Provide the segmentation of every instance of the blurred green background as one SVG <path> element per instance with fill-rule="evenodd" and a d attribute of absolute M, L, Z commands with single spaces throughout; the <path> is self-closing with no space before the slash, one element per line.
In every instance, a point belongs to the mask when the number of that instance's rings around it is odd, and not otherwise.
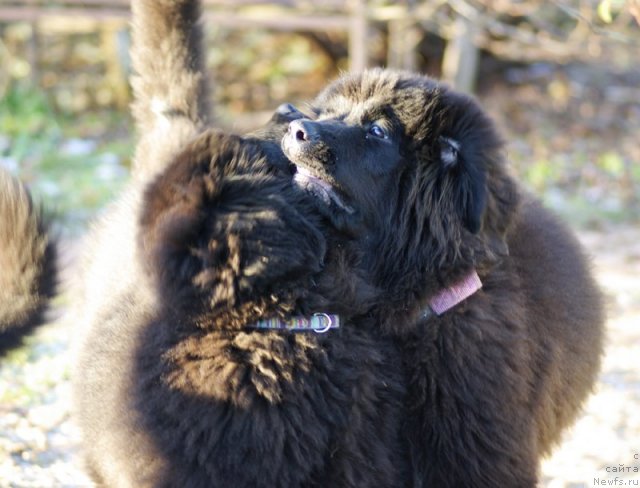
<path fill-rule="evenodd" d="M 476 31 L 472 40 L 479 48 L 474 72 L 476 94 L 506 135 L 508 159 L 525 184 L 578 226 L 600 226 L 608 222 L 636 222 L 640 217 L 640 70 L 637 60 L 640 44 L 636 3 L 621 1 L 574 1 L 560 2 L 368 2 L 370 17 L 364 41 L 370 65 L 393 64 L 394 22 L 398 17 L 398 3 L 409 9 L 400 39 L 412 36 L 410 67 L 440 77 L 447 47 L 461 38 L 455 29 L 466 7 L 474 7 Z M 100 209 L 127 180 L 134 137 L 129 111 L 128 21 L 125 2 L 112 2 L 122 10 L 97 11 L 85 8 L 86 16 L 66 16 L 61 2 L 34 2 L 48 7 L 22 19 L 14 13 L 22 3 L 2 0 L 14 6 L 13 16 L 4 15 L 0 4 L 0 164 L 22 177 L 44 203 L 59 214 L 65 232 L 79 233 L 90 216 Z M 273 2 L 253 8 L 214 1 L 213 20 L 205 20 L 209 66 L 212 79 L 216 124 L 239 132 L 253 127 L 284 100 L 299 104 L 310 99 L 330 80 L 349 67 L 349 31 L 278 29 L 279 17 L 349 14 L 351 2 Z M 274 28 L 236 27 L 230 22 L 215 22 L 225 14 L 224 8 L 235 9 L 230 14 L 273 19 Z M 285 11 L 276 3 L 288 3 Z"/>

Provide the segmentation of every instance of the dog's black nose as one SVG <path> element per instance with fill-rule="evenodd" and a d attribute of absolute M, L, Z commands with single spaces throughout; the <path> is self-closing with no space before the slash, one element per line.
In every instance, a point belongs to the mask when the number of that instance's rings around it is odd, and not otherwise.
<path fill-rule="evenodd" d="M 296 141 L 301 142 L 308 142 L 317 139 L 318 133 L 317 126 L 313 121 L 306 119 L 300 119 L 294 121 L 289 124 L 288 132 Z"/>

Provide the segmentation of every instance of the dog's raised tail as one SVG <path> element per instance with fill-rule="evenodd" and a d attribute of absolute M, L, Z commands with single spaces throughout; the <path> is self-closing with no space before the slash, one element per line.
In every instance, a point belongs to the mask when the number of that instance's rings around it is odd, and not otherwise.
<path fill-rule="evenodd" d="M 34 205 L 27 189 L 7 172 L 0 168 L 0 355 L 20 344 L 22 338 L 45 320 L 45 311 L 56 290 L 57 281 L 56 250 L 55 240 L 50 236 L 48 224 L 40 209 Z"/>
<path fill-rule="evenodd" d="M 134 92 L 133 114 L 137 127 L 139 140 L 134 161 L 134 175 L 147 179 L 162 169 L 176 152 L 208 123 L 209 116 L 207 79 L 205 73 L 205 61 L 203 53 L 203 35 L 199 23 L 201 9 L 199 0 L 132 0 L 133 28 L 132 48 L 131 52 L 134 74 L 131 80 Z"/>

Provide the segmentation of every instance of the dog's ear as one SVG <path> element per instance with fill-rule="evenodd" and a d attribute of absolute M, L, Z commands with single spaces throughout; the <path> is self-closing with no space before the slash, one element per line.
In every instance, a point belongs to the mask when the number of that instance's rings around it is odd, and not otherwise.
<path fill-rule="evenodd" d="M 453 186 L 454 190 L 455 207 L 465 227 L 472 233 L 476 233 L 481 229 L 483 216 L 487 201 L 486 174 L 480 162 L 473 160 L 457 140 L 443 136 L 439 138 L 441 162 L 445 170 L 453 176 L 454 180 Z"/>

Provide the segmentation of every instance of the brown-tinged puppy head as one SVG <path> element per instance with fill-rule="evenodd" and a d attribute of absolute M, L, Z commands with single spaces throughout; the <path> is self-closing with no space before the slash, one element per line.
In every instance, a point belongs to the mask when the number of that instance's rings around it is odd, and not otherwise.
<path fill-rule="evenodd" d="M 319 207 L 328 215 L 352 216 L 364 223 L 363 245 L 368 248 L 373 281 L 402 295 L 420 289 L 438 288 L 470 269 L 490 262 L 506 250 L 504 236 L 517 202 L 517 190 L 503 168 L 501 141 L 491 121 L 472 98 L 452 91 L 432 79 L 408 73 L 375 69 L 359 74 L 345 76 L 327 87 L 313 103 L 314 119 L 299 119 L 291 122 L 282 143 L 284 152 L 297 168 L 293 180 L 316 195 Z"/>
<path fill-rule="evenodd" d="M 162 306 L 183 316 L 198 317 L 198 323 L 203 326 L 241 327 L 264 314 L 277 315 L 291 313 L 300 297 L 304 295 L 312 275 L 320 271 L 325 253 L 325 241 L 319 228 L 320 219 L 309 196 L 291 184 L 289 175 L 284 175 L 271 164 L 257 141 L 209 130 L 192 141 L 156 179 L 146 188 L 140 221 L 139 248 L 148 271 L 158 284 Z"/>

